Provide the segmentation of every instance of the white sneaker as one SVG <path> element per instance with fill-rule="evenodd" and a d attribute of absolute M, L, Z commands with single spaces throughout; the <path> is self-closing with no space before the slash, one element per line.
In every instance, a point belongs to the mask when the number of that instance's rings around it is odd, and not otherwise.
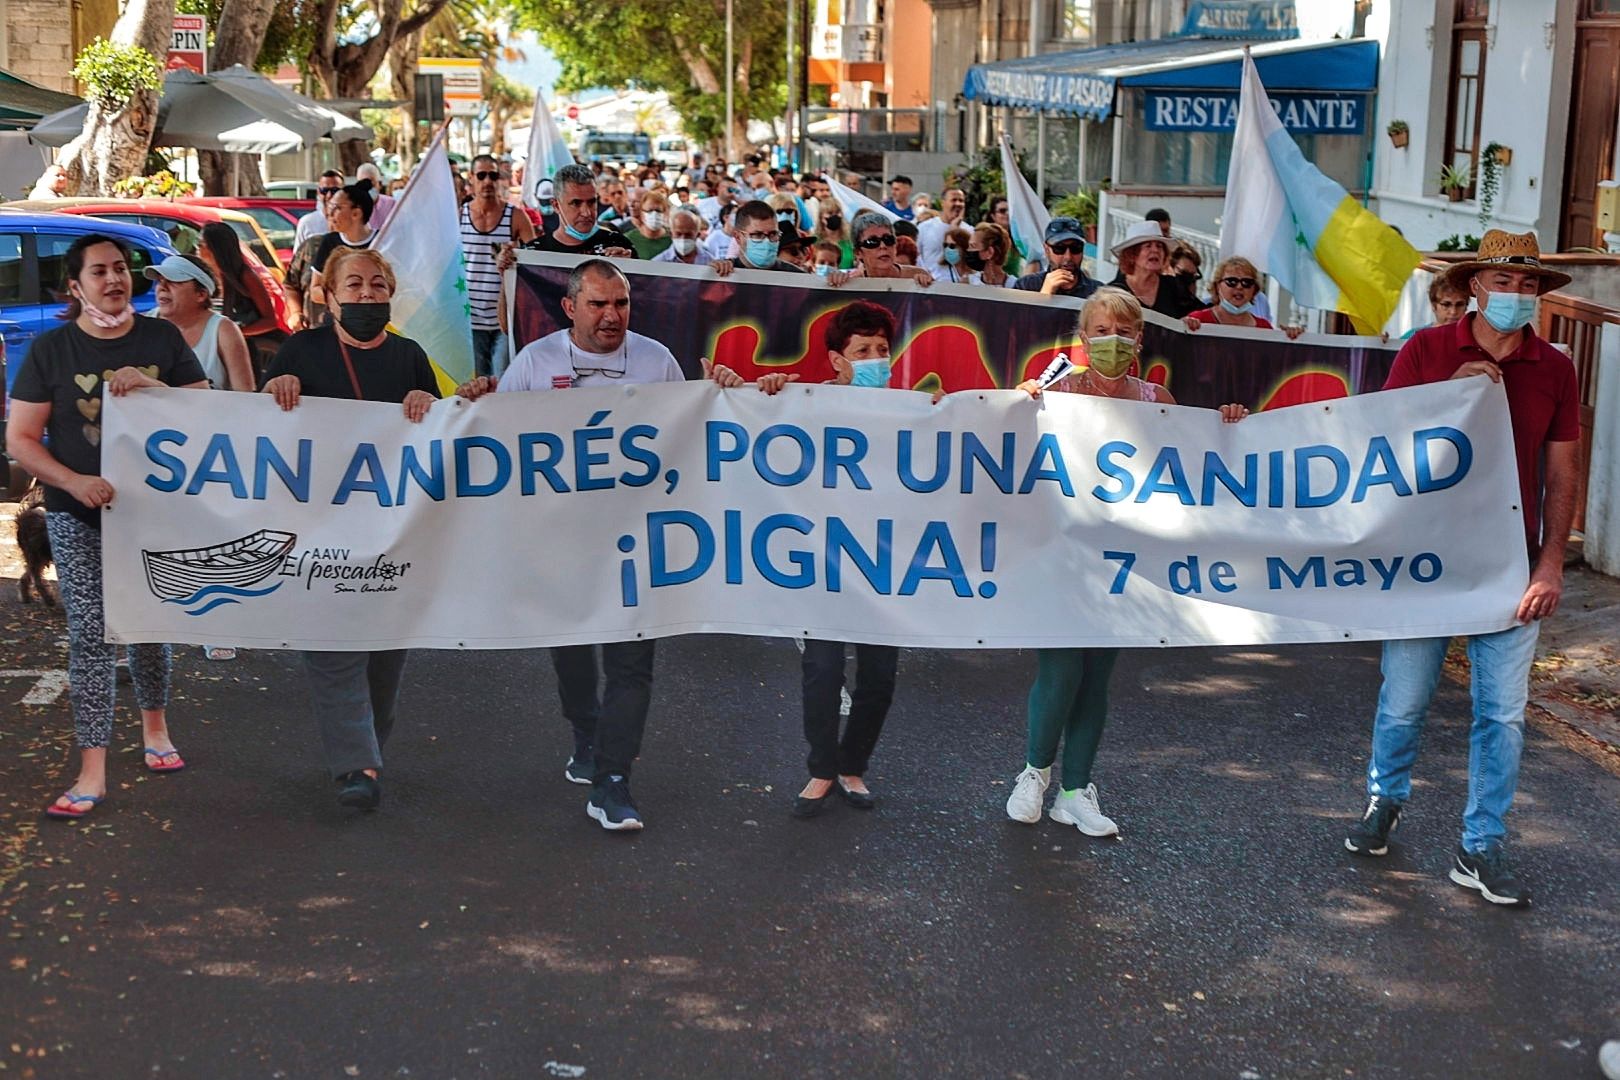
<path fill-rule="evenodd" d="M 1045 792 L 1049 784 L 1050 770 L 1027 766 L 1015 781 L 1015 786 L 1006 804 L 1007 815 L 1014 821 L 1033 824 L 1040 820 Z"/>
<path fill-rule="evenodd" d="M 1049 814 L 1053 821 L 1077 827 L 1085 835 L 1096 837 L 1116 835 L 1119 830 L 1115 822 L 1103 814 L 1100 809 L 1096 785 L 1094 783 L 1074 792 L 1060 791 Z"/>

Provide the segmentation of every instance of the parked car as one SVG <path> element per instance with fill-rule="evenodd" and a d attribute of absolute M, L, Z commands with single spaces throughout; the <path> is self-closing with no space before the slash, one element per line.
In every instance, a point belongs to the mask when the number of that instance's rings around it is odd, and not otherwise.
<path fill-rule="evenodd" d="M 181 200 L 187 203 L 234 210 L 254 218 L 274 248 L 284 268 L 292 259 L 295 234 L 298 221 L 316 208 L 316 201 L 277 197 L 213 197 L 191 197 Z"/>
<path fill-rule="evenodd" d="M 0 209 L 0 338 L 4 341 L 3 376 L 5 402 L 9 404 L 11 388 L 35 336 L 59 324 L 59 317 L 68 300 L 61 290 L 65 277 L 64 260 L 67 249 L 82 235 L 100 233 L 125 241 L 132 253 L 132 304 L 138 312 L 149 312 L 156 306 L 151 283 L 140 271 L 176 252 L 166 233 L 139 224 L 111 222 L 96 218 Z M 3 479 L 15 493 L 25 481 L 0 451 L 0 470 L 8 474 Z M 0 448 L 4 445 L 4 410 L 0 410 Z"/>
<path fill-rule="evenodd" d="M 270 296 L 276 319 L 283 333 L 292 333 L 286 319 L 286 298 L 281 283 L 283 271 L 252 218 L 233 210 L 165 200 L 128 200 L 93 198 L 70 198 L 54 200 L 25 201 L 5 204 L 10 207 L 33 210 L 43 210 L 72 215 L 92 215 L 101 220 L 147 225 L 165 232 L 176 250 L 188 254 L 195 253 L 203 226 L 211 222 L 222 221 L 230 225 L 241 238 L 248 229 L 261 239 L 254 242 L 240 239 L 244 260 L 264 284 Z M 270 260 L 267 264 L 258 253 L 260 249 L 266 251 Z"/>
<path fill-rule="evenodd" d="M 690 153 L 687 141 L 681 137 L 664 137 L 657 140 L 654 158 L 667 170 L 680 170 L 686 167 L 690 160 Z"/>
<path fill-rule="evenodd" d="M 183 253 L 194 253 L 202 227 L 211 222 L 224 222 L 235 231 L 247 250 L 280 282 L 284 271 L 271 240 L 253 218 L 237 210 L 166 199 L 117 199 L 101 197 L 73 197 L 53 200 L 25 200 L 5 204 L 14 208 L 75 214 L 90 214 L 107 219 L 148 225 L 168 233 L 176 248 Z"/>
<path fill-rule="evenodd" d="M 317 199 L 316 189 L 318 185 L 315 181 L 290 180 L 288 181 L 273 181 L 265 185 L 266 193 L 273 198 L 306 201 Z"/>

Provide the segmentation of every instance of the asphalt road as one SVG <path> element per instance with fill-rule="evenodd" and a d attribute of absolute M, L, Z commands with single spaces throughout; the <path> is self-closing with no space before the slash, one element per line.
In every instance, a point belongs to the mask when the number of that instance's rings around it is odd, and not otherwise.
<path fill-rule="evenodd" d="M 1098 773 L 1104 809 L 1122 823 L 1122 838 L 1097 842 L 1059 825 L 1009 823 L 1002 806 L 1020 763 L 1030 654 L 906 652 L 897 703 L 868 780 L 883 802 L 873 814 L 841 806 L 810 822 L 787 813 L 803 778 L 796 649 L 786 640 L 687 637 L 661 645 L 653 717 L 633 788 L 648 824 L 641 835 L 607 835 L 584 815 L 585 791 L 561 779 L 569 742 L 544 653 L 414 654 L 377 814 L 337 807 L 293 656 L 261 652 L 221 665 L 182 649 L 171 727 L 192 768 L 171 777 L 144 777 L 127 685 L 112 796 L 86 823 L 43 822 L 37 813 L 70 777 L 66 704 L 32 676 L 0 677 L 0 925 L 0 1076 L 123 1077 L 1591 1077 L 1601 1041 L 1620 1033 L 1620 851 L 1615 828 L 1620 778 L 1536 727 L 1528 741 L 1511 849 L 1537 896 L 1533 911 L 1497 910 L 1444 879 L 1464 796 L 1467 698 L 1456 682 L 1444 687 L 1409 811 L 1387 860 L 1355 861 L 1339 844 L 1362 805 L 1359 783 L 1378 671 L 1372 646 L 1136 652 L 1122 659 Z M 10 602 L 0 603 L 6 670 L 57 670 L 66 663 L 56 616 Z"/>

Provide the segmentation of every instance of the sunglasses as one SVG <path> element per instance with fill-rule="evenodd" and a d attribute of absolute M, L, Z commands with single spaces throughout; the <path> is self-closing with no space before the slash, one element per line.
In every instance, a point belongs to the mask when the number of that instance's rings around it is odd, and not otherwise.
<path fill-rule="evenodd" d="M 330 197 L 343 189 L 340 187 L 333 187 L 327 188 L 323 187 L 316 190 L 321 197 Z"/>
<path fill-rule="evenodd" d="M 1254 278 L 1244 277 L 1233 277 L 1229 276 L 1221 279 L 1221 284 L 1231 288 L 1256 288 L 1258 283 Z"/>
<path fill-rule="evenodd" d="M 896 237 L 890 233 L 881 236 L 869 237 L 860 240 L 858 246 L 868 250 L 874 250 L 880 247 L 893 247 L 896 243 Z"/>
<path fill-rule="evenodd" d="M 1050 245 L 1053 254 L 1064 255 L 1083 254 L 1083 244 L 1077 242 L 1069 241 L 1056 244 Z"/>
<path fill-rule="evenodd" d="M 489 180 L 498 180 L 501 174 L 497 171 L 486 171 L 479 171 L 474 174 L 475 179 L 480 181 Z"/>

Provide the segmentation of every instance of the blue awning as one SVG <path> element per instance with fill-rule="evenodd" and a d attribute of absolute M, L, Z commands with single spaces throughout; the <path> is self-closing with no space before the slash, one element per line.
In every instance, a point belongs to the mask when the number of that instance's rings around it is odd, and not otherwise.
<path fill-rule="evenodd" d="M 1106 119 L 1113 111 L 1117 86 L 1238 92 L 1243 49 L 1248 46 L 1267 92 L 1306 91 L 1367 94 L 1376 90 L 1379 49 L 1376 41 L 1359 39 L 1349 41 L 1240 43 L 1231 39 L 1182 36 L 977 65 L 969 69 L 964 85 L 964 97 L 987 104 L 1075 115 L 1094 120 Z"/>

